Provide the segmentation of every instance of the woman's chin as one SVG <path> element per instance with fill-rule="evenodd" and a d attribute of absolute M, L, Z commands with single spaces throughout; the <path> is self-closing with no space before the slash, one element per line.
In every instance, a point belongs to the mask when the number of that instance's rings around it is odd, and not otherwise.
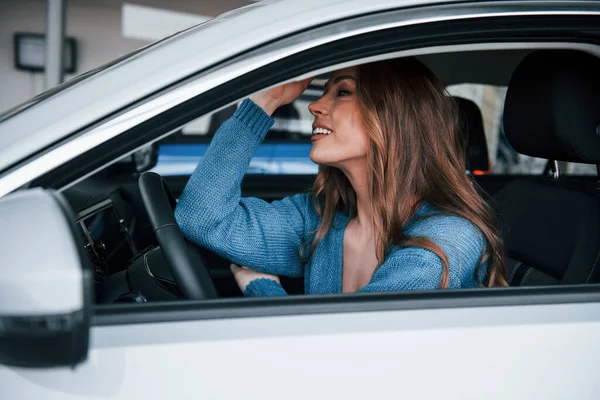
<path fill-rule="evenodd" d="M 316 152 L 313 150 L 310 151 L 309 157 L 313 163 L 320 165 L 327 165 L 328 163 L 328 161 L 326 157 L 322 157 L 324 156 L 318 152 Z"/>
<path fill-rule="evenodd" d="M 311 161 L 317 164 L 322 166 L 326 166 L 337 167 L 340 162 L 340 154 L 336 151 L 326 150 L 322 148 L 320 149 L 316 149 L 313 147 L 310 152 L 309 157 Z"/>

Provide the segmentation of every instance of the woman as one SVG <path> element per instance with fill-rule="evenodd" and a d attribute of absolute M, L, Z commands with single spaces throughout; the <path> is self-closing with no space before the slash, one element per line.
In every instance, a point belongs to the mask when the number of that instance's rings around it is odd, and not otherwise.
<path fill-rule="evenodd" d="M 434 75 L 415 58 L 407 58 L 368 64 L 336 71 L 327 83 L 323 96 L 308 108 L 315 117 L 310 158 L 320 166 L 312 194 L 298 194 L 270 204 L 260 199 L 239 197 L 241 180 L 256 149 L 273 123 L 270 116 L 279 106 L 290 103 L 304 91 L 311 79 L 286 84 L 255 95 L 243 102 L 232 118 L 222 125 L 186 187 L 176 209 L 176 219 L 186 237 L 232 261 L 232 270 L 243 293 L 248 296 L 277 296 L 286 294 L 277 276 L 304 277 L 306 294 L 446 288 L 464 288 L 505 285 L 501 243 L 493 214 L 479 195 L 465 172 L 465 154 L 452 101 Z"/>

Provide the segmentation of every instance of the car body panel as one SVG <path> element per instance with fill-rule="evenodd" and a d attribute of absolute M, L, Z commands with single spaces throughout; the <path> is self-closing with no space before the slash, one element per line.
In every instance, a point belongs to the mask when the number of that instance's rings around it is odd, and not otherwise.
<path fill-rule="evenodd" d="M 15 399 L 132 399 L 199 399 L 280 399 L 333 398 L 490 399 L 594 399 L 600 397 L 600 388 L 595 371 L 600 362 L 600 348 L 592 345 L 600 334 L 600 303 L 575 304 L 496 307 L 465 307 L 441 309 L 222 319 L 93 327 L 89 360 L 73 370 L 67 368 L 44 371 L 0 367 L 1 387 Z"/>

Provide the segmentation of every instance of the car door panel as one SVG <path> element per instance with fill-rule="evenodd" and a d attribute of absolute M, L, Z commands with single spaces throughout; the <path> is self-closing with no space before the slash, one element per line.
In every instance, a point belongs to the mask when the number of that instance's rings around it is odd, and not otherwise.
<path fill-rule="evenodd" d="M 78 368 L 44 371 L 0 367 L 0 380 L 9 384 L 5 389 L 14 398 L 72 399 L 76 398 L 149 399 L 177 398 L 182 399 L 256 398 L 269 399 L 344 398 L 353 399 L 376 398 L 447 398 L 528 399 L 597 398 L 600 392 L 594 366 L 600 364 L 600 350 L 594 345 L 600 334 L 600 304 L 596 303 L 461 308 L 214 319 L 159 323 L 97 326 L 92 329 L 90 358 Z"/>

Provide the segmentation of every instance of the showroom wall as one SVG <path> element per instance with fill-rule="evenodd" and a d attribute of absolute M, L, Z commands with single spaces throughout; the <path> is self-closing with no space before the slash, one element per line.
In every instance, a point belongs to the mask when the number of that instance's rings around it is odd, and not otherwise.
<path fill-rule="evenodd" d="M 158 11 L 172 11 L 175 16 L 188 15 L 196 15 L 206 17 L 213 17 L 227 11 L 252 3 L 244 0 L 137 0 L 126 2 L 119 0 L 66 0 L 67 15 L 66 20 L 66 36 L 73 37 L 77 40 L 77 68 L 75 74 L 65 76 L 65 80 L 115 59 L 153 41 L 148 37 L 139 40 L 136 35 L 128 35 L 135 38 L 124 37 L 123 14 L 124 5 L 149 7 Z M 45 33 L 45 24 L 46 0 L 0 0 L 0 113 L 44 91 L 44 72 L 33 72 L 17 70 L 15 64 L 13 37 L 16 32 L 29 33 Z"/>

